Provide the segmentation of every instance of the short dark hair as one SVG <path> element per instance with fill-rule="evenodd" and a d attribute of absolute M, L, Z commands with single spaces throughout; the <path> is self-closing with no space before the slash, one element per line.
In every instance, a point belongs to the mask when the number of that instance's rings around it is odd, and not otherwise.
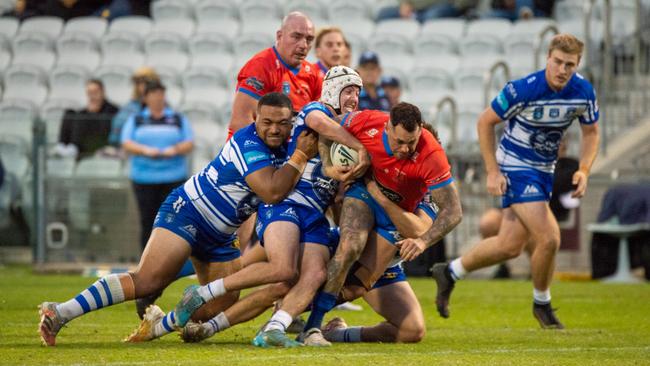
<path fill-rule="evenodd" d="M 91 78 L 86 81 L 86 85 L 90 84 L 94 84 L 98 86 L 100 89 L 100 90 L 104 91 L 104 86 L 103 82 L 99 79 L 95 78 Z"/>
<path fill-rule="evenodd" d="M 259 111 L 263 105 L 276 107 L 287 108 L 293 113 L 293 106 L 291 101 L 288 96 L 278 92 L 272 92 L 267 94 L 266 94 L 260 98 L 258 102 L 257 109 Z"/>
<path fill-rule="evenodd" d="M 144 95 L 146 95 L 150 93 L 151 92 L 160 90 L 164 91 L 167 89 L 161 81 L 153 80 L 151 81 L 146 82 L 144 91 Z"/>
<path fill-rule="evenodd" d="M 404 102 L 400 102 L 393 107 L 390 111 L 390 121 L 393 126 L 402 125 L 405 130 L 409 132 L 414 132 L 417 127 L 421 127 L 423 123 L 422 116 L 420 110 L 414 105 Z"/>

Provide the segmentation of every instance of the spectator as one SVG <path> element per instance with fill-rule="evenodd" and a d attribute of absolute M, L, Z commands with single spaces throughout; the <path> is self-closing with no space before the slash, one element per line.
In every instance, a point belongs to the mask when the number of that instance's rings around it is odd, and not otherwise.
<path fill-rule="evenodd" d="M 432 19 L 450 17 L 458 17 L 463 15 L 469 10 L 473 8 L 478 4 L 478 0 L 400 0 L 398 6 L 388 6 L 380 9 L 377 17 L 377 21 L 398 18 L 415 19 L 422 23 Z"/>
<path fill-rule="evenodd" d="M 352 52 L 350 43 L 344 38 L 344 46 L 341 59 L 341 65 L 349 67 L 351 67 L 351 54 Z"/>
<path fill-rule="evenodd" d="M 390 103 L 382 87 L 378 84 L 380 80 L 382 70 L 379 63 L 379 59 L 377 54 L 371 51 L 366 51 L 360 56 L 359 63 L 357 70 L 363 81 L 363 88 L 360 93 L 359 98 L 359 110 L 365 110 L 367 109 L 389 111 L 390 109 Z"/>
<path fill-rule="evenodd" d="M 147 82 L 160 81 L 159 77 L 152 67 L 141 67 L 135 71 L 132 77 L 133 87 L 132 100 L 125 105 L 121 107 L 113 119 L 111 125 L 111 131 L 109 137 L 109 144 L 113 146 L 119 146 L 122 127 L 129 117 L 140 112 L 143 108 L 144 89 Z"/>
<path fill-rule="evenodd" d="M 94 154 L 94 152 L 108 144 L 108 137 L 111 126 L 111 120 L 117 111 L 117 107 L 106 100 L 102 81 L 97 79 L 92 79 L 86 82 L 87 107 L 82 110 L 78 111 L 69 110 L 64 114 L 59 137 L 59 142 L 54 150 L 57 155 L 81 158 Z"/>
<path fill-rule="evenodd" d="M 40 6 L 38 1 L 34 0 L 17 0 L 15 3 L 14 9 L 5 12 L 1 15 L 4 16 L 15 17 L 21 21 L 28 18 L 33 16 L 42 15 L 42 10 Z"/>
<path fill-rule="evenodd" d="M 130 160 L 131 169 L 130 174 L 140 213 L 141 231 L 141 245 L 143 250 L 150 235 L 155 216 L 159 207 L 172 190 L 184 182 L 188 176 L 188 163 L 185 156 L 193 149 L 193 135 L 190 124 L 185 117 L 165 105 L 165 87 L 158 81 L 151 81 L 145 85 L 144 96 L 145 107 L 138 113 L 133 115 L 127 120 L 121 133 L 122 148 L 131 155 Z"/>
<path fill-rule="evenodd" d="M 319 30 L 315 39 L 315 52 L 318 59 L 317 65 L 319 69 L 321 77 L 323 78 L 329 69 L 334 66 L 341 65 L 343 60 L 343 55 L 345 51 L 345 40 L 341 30 L 336 27 L 327 27 Z"/>
<path fill-rule="evenodd" d="M 384 91 L 388 99 L 391 108 L 400 102 L 401 102 L 401 97 L 402 91 L 399 79 L 393 76 L 385 76 L 381 78 L 381 82 L 380 84 Z"/>
<path fill-rule="evenodd" d="M 489 17 L 504 18 L 513 21 L 520 19 L 529 19 L 533 17 L 550 17 L 552 13 L 555 0 L 492 0 L 491 9 L 485 15 L 485 17 Z"/>

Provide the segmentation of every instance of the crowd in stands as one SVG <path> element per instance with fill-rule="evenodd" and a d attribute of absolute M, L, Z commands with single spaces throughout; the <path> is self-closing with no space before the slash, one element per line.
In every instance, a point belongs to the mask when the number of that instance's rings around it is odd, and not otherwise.
<path fill-rule="evenodd" d="M 16 0 L 14 8 L 4 13 L 3 16 L 13 16 L 22 20 L 30 17 L 47 15 L 60 17 L 66 20 L 77 17 L 84 16 L 99 16 L 111 20 L 118 17 L 128 15 L 144 15 L 148 17 L 151 0 L 48 0 L 44 1 L 34 0 Z"/>

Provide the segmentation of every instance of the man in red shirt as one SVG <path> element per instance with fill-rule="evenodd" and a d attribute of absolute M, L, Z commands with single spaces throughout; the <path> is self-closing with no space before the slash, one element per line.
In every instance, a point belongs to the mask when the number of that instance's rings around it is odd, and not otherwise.
<path fill-rule="evenodd" d="M 238 82 L 237 89 L 233 103 L 229 131 L 230 136 L 239 129 L 254 121 L 257 101 L 262 96 L 271 92 L 280 92 L 286 95 L 291 99 L 295 110 L 299 110 L 309 102 L 319 100 L 321 93 L 322 77 L 319 73 L 318 67 L 305 60 L 312 46 L 314 39 L 314 25 L 307 16 L 299 12 L 291 12 L 284 18 L 281 27 L 277 32 L 275 45 L 256 54 L 241 68 L 237 78 Z"/>
<path fill-rule="evenodd" d="M 361 296 L 370 289 L 395 257 L 398 250 L 402 260 L 409 261 L 415 259 L 429 246 L 437 242 L 460 222 L 462 214 L 460 202 L 445 153 L 435 137 L 428 131 L 422 128 L 423 123 L 420 111 L 416 106 L 406 103 L 400 103 L 391 109 L 390 115 L 377 111 L 352 112 L 346 115 L 341 124 L 366 147 L 371 157 L 371 170 L 376 182 L 383 194 L 407 212 L 413 213 L 419 203 L 428 192 L 438 209 L 437 218 L 426 232 L 417 238 L 403 239 L 385 211 L 372 197 L 364 185 L 359 182 L 352 185 L 345 194 L 340 220 L 341 236 L 337 252 L 328 264 L 328 279 L 323 289 L 315 298 L 311 314 L 305 329 L 320 328 L 324 314 L 334 307 L 340 292 L 345 301 Z M 321 143 L 319 150 L 324 166 L 330 165 L 327 143 Z"/>

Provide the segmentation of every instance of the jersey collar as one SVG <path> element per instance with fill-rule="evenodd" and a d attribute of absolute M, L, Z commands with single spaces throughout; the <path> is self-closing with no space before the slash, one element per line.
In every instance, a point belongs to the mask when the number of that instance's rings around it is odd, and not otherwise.
<path fill-rule="evenodd" d="M 319 60 L 316 64 L 321 71 L 325 74 L 327 73 L 329 69 Z"/>
<path fill-rule="evenodd" d="M 389 157 L 392 157 L 393 155 L 392 151 L 390 148 L 389 141 L 388 143 L 388 138 L 386 130 L 387 126 L 385 126 L 382 135 L 382 140 L 384 147 L 385 151 Z"/>
<path fill-rule="evenodd" d="M 300 66 L 296 68 L 293 68 L 286 63 L 282 58 L 278 52 L 275 46 L 272 47 L 272 48 L 277 58 L 283 66 L 284 66 L 289 70 L 295 75 L 297 75 L 300 71 Z"/>

